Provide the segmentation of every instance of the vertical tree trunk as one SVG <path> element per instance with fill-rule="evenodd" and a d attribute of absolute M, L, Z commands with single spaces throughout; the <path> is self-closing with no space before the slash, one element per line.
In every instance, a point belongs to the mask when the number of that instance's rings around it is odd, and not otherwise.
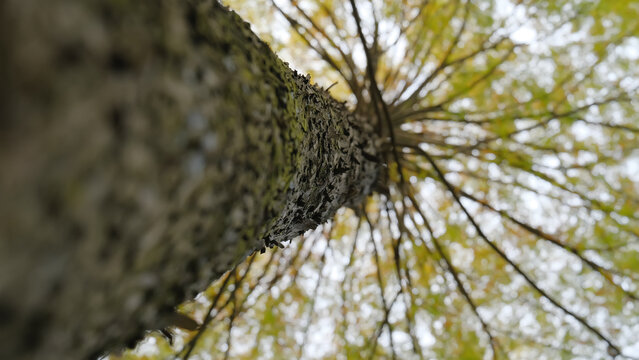
<path fill-rule="evenodd" d="M 0 143 L 0 344 L 0 358 L 73 359 L 97 355 L 106 349 L 129 344 L 147 329 L 157 329 L 167 325 L 174 306 L 205 287 L 253 251 L 287 240 L 328 219 L 341 206 L 358 203 L 370 190 L 378 172 L 372 127 L 351 116 L 344 106 L 282 63 L 239 17 L 213 1 L 177 0 L 4 0 L 0 14 L 2 61 Z"/>

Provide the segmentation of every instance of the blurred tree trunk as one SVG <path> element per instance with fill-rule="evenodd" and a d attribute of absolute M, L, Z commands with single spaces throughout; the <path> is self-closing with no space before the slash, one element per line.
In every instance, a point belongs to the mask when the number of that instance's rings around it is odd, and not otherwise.
<path fill-rule="evenodd" d="M 47 0 L 4 0 L 0 14 L 2 59 L 0 148 L 0 359 L 69 359 L 93 357 L 108 349 L 131 344 L 147 330 L 170 326 L 174 306 L 201 290 L 252 252 L 286 241 L 328 219 L 341 206 L 358 204 L 371 189 L 378 172 L 372 127 L 357 120 L 339 103 L 281 62 L 238 16 L 212 1 Z"/>

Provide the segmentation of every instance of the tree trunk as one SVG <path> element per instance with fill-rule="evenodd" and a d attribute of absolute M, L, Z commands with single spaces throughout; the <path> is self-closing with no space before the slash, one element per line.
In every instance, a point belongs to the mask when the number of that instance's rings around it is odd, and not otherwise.
<path fill-rule="evenodd" d="M 344 107 L 277 58 L 249 29 L 249 25 L 214 1 L 176 0 L 3 0 L 0 15 L 1 84 L 0 173 L 0 359 L 68 359 L 93 357 L 108 349 L 131 344 L 147 329 L 158 329 L 171 324 L 172 307 L 193 296 L 254 251 L 286 241 L 330 218 L 340 206 L 358 204 L 370 191 L 379 170 L 372 127 L 356 119 Z"/>

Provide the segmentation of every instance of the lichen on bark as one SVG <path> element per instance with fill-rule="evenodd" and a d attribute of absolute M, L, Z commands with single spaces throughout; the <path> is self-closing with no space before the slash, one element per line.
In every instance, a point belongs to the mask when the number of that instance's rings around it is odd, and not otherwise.
<path fill-rule="evenodd" d="M 0 37 L 3 58 L 0 151 L 0 339 L 0 358 L 80 358 L 97 355 L 111 348 L 130 345 L 146 331 L 168 326 L 174 306 L 193 296 L 252 252 L 284 242 L 328 219 L 341 206 L 358 204 L 370 191 L 379 170 L 372 126 L 351 115 L 343 105 L 282 62 L 252 33 L 247 23 L 215 1 L 85 0 L 5 0 L 0 17 L 4 27 L 13 31 Z"/>

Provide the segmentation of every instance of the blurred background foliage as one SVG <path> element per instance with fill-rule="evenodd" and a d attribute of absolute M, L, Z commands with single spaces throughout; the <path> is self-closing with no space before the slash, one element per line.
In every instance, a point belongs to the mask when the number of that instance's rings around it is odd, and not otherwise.
<path fill-rule="evenodd" d="M 639 358 L 639 27 L 639 3 L 635 0 L 392 0 L 325 1 L 317 0 L 232 0 L 227 1 L 280 56 L 351 107 L 359 116 L 381 119 L 382 133 L 392 137 L 384 146 L 388 168 L 383 189 L 370 197 L 362 209 L 342 209 L 331 222 L 280 248 L 252 256 L 179 310 L 204 325 L 193 331 L 177 328 L 151 333 L 137 348 L 120 356 L 125 359 L 187 358 L 196 359 L 425 359 L 578 359 Z"/>

